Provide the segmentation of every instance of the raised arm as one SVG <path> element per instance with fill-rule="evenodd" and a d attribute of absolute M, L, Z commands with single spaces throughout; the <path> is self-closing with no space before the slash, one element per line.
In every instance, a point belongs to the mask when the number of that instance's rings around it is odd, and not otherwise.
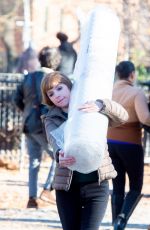
<path fill-rule="evenodd" d="M 109 126 L 114 127 L 114 126 L 118 126 L 124 123 L 128 120 L 128 115 L 127 111 L 123 108 L 123 106 L 114 101 L 107 99 L 102 100 L 98 99 L 99 100 L 88 102 L 87 102 L 79 107 L 79 111 L 80 110 L 84 112 L 98 112 L 102 114 L 107 116 L 109 119 Z"/>
<path fill-rule="evenodd" d="M 116 102 L 108 99 L 104 99 L 103 101 L 105 105 L 104 109 L 100 112 L 109 117 L 109 126 L 111 127 L 118 126 L 124 123 L 126 123 L 129 117 L 127 112 L 124 108 L 123 106 Z"/>

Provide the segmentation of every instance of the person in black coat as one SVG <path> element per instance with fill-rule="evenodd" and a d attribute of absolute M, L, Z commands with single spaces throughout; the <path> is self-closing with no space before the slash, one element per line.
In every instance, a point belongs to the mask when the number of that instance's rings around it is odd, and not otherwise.
<path fill-rule="evenodd" d="M 37 198 L 38 190 L 38 174 L 40 169 L 40 165 L 42 160 L 42 154 L 44 149 L 50 156 L 53 160 L 53 153 L 50 146 L 47 141 L 41 118 L 41 114 L 42 115 L 48 112 L 46 106 L 42 105 L 41 87 L 41 82 L 44 76 L 48 73 L 53 71 L 52 67 L 56 68 L 60 61 L 60 55 L 57 48 L 44 47 L 36 58 L 38 63 L 40 60 L 41 68 L 36 68 L 36 71 L 31 72 L 25 75 L 24 74 L 24 79 L 20 85 L 18 86 L 16 91 L 13 97 L 13 100 L 16 106 L 22 111 L 23 117 L 22 127 L 25 134 L 28 154 L 29 154 L 29 199 L 27 204 L 27 208 L 38 208 L 38 202 Z M 55 168 L 55 162 L 56 161 L 52 160 L 52 165 L 48 177 L 48 181 L 47 188 L 51 188 L 52 181 Z"/>
<path fill-rule="evenodd" d="M 77 54 L 73 47 L 72 43 L 68 42 L 68 36 L 65 34 L 61 32 L 58 32 L 56 35 L 60 42 L 60 46 L 58 47 L 61 55 L 61 60 L 60 64 L 57 69 L 59 71 L 63 74 L 64 74 L 69 77 L 73 72 L 74 71 L 75 63 L 77 59 Z"/>

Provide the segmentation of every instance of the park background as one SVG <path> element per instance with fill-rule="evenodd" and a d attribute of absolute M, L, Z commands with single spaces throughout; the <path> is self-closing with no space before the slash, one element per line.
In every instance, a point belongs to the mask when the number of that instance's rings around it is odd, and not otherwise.
<path fill-rule="evenodd" d="M 16 74 L 17 61 L 24 50 L 30 46 L 38 52 L 44 46 L 57 47 L 59 44 L 55 34 L 59 31 L 67 34 L 70 42 L 75 41 L 74 47 L 78 53 L 80 46 L 80 32 L 84 19 L 90 10 L 99 4 L 105 4 L 111 7 L 119 17 L 121 25 L 121 31 L 118 48 L 118 53 L 116 62 L 129 59 L 135 63 L 138 75 L 138 83 L 146 82 L 149 83 L 150 77 L 150 0 L 55 0 L 0 0 L 0 113 L 1 111 L 0 120 L 0 148 L 0 183 L 1 187 L 0 204 L 0 229 L 35 229 L 61 229 L 61 227 L 57 213 L 56 207 L 49 206 L 38 210 L 30 211 L 26 209 L 28 181 L 27 183 L 28 160 L 24 144 L 24 140 L 18 131 L 16 123 L 11 124 L 11 120 L 13 116 L 10 99 L 13 91 L 20 76 Z M 147 229 L 149 224 L 150 202 L 150 194 L 149 190 L 150 178 L 150 139 L 149 134 L 146 134 L 145 151 L 146 155 L 143 193 L 144 195 L 129 222 L 127 229 Z M 41 190 L 47 173 L 49 164 L 49 159 L 44 155 L 40 176 L 40 184 Z M 110 229 L 111 225 L 110 202 L 102 225 L 102 229 Z M 149 96 L 149 85 L 144 85 L 146 94 Z M 7 144 L 6 149 L 2 148 L 2 143 Z M 21 115 L 17 113 L 17 118 L 20 122 Z M 1 96 L 6 94 L 4 103 Z M 1 162 L 1 155 L 6 162 Z M 6 124 L 2 123 L 1 120 L 5 120 Z M 7 94 L 3 93 L 7 91 Z M 18 143 L 20 144 L 18 149 Z"/>
<path fill-rule="evenodd" d="M 136 66 L 139 74 L 139 78 L 144 80 L 149 78 L 150 64 L 150 23 L 149 25 L 150 17 L 150 0 L 71 0 L 1 0 L 0 3 L 0 72 L 11 72 L 15 71 L 15 66 L 19 57 L 23 50 L 27 48 L 31 44 L 38 52 L 43 46 L 47 45 L 54 47 L 59 45 L 55 35 L 59 31 L 66 33 L 69 37 L 69 41 L 78 40 L 74 45 L 74 47 L 78 53 L 80 46 L 80 40 L 77 39 L 80 34 L 80 30 L 85 17 L 89 11 L 99 4 L 106 4 L 114 10 L 120 19 L 121 27 L 121 31 L 119 43 L 117 61 L 128 59 L 132 60 Z"/>

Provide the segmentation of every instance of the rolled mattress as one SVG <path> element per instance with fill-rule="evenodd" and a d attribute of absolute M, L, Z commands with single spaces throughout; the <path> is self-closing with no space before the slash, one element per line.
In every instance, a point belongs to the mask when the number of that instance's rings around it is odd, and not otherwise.
<path fill-rule="evenodd" d="M 102 162 L 106 145 L 106 140 L 108 124 L 108 117 L 97 112 L 91 113 L 82 112 L 78 110 L 79 106 L 88 101 L 92 101 L 98 99 L 105 99 L 103 98 L 111 99 L 114 79 L 114 74 L 116 62 L 118 43 L 120 31 L 120 25 L 119 20 L 115 13 L 109 8 L 103 5 L 100 5 L 90 12 L 86 20 L 81 32 L 80 52 L 79 52 L 73 75 L 74 81 L 73 88 L 71 94 L 71 98 L 69 106 L 68 119 L 65 125 L 64 132 L 64 152 L 66 156 L 70 155 L 76 157 L 76 163 L 69 167 L 71 170 L 75 170 L 82 173 L 89 173 L 98 169 Z"/>

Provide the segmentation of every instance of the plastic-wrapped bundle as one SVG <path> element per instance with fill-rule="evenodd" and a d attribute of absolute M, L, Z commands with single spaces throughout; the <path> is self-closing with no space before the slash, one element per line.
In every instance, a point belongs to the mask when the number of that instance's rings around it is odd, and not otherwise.
<path fill-rule="evenodd" d="M 120 24 L 118 18 L 112 10 L 103 5 L 93 10 L 88 16 L 82 31 L 81 34 L 81 46 L 74 72 L 74 76 L 75 82 L 72 90 L 69 108 L 68 119 L 65 126 L 64 135 L 64 151 L 66 155 L 70 155 L 76 157 L 76 162 L 73 166 L 69 167 L 71 170 L 75 170 L 82 173 L 89 173 L 95 170 L 97 170 L 101 163 L 104 153 L 106 143 L 106 139 L 108 123 L 107 117 L 99 113 L 88 113 L 79 111 L 78 107 L 86 102 L 98 99 L 111 98 L 114 78 L 114 73 L 116 61 L 117 51 L 120 29 Z"/>

